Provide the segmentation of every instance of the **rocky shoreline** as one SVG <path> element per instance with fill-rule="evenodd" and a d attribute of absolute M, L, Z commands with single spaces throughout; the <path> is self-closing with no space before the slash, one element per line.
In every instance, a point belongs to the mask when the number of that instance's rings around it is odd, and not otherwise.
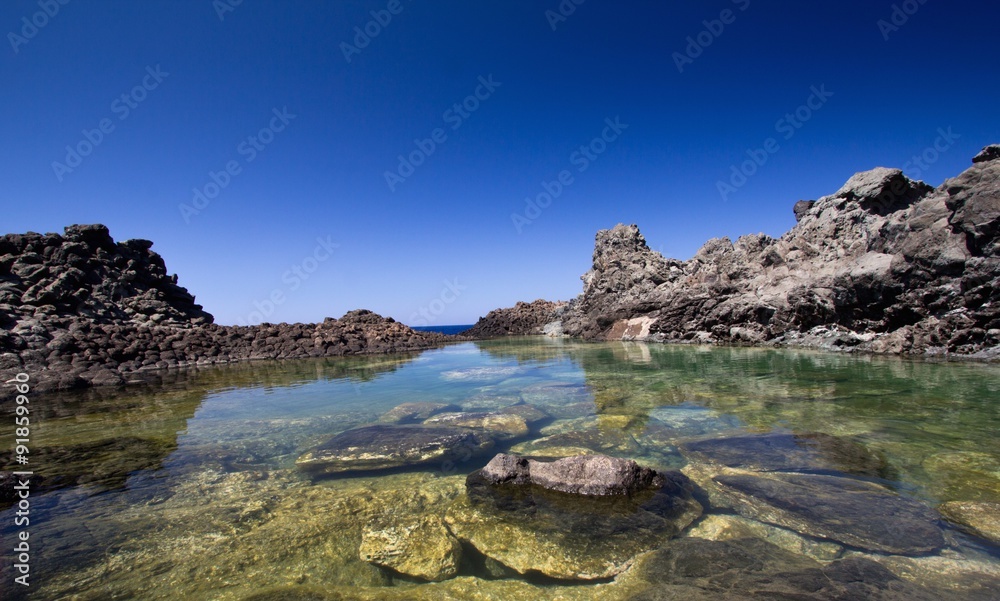
<path fill-rule="evenodd" d="M 213 319 L 177 281 L 177 275 L 168 275 L 162 258 L 152 250 L 149 240 L 132 240 L 116 243 L 104 225 L 76 225 L 67 227 L 64 234 L 10 234 L 0 237 L 0 381 L 6 381 L 21 371 L 29 374 L 34 392 L 97 386 L 117 386 L 145 380 L 158 370 L 197 365 L 222 364 L 253 360 L 302 358 L 415 351 L 438 346 L 453 338 L 431 332 L 420 332 L 366 310 L 350 311 L 339 319 L 328 318 L 316 324 L 262 324 L 254 326 L 222 326 L 213 323 Z M 0 398 L 12 396 L 10 387 L 0 392 Z"/>
<path fill-rule="evenodd" d="M 745 235 L 734 242 L 726 238 L 711 239 L 688 261 L 669 259 L 650 249 L 636 225 L 621 225 L 597 233 L 592 269 L 582 276 L 584 292 L 567 304 L 519 303 L 516 307 L 496 310 L 480 320 L 470 332 L 492 336 L 545 333 L 597 340 L 633 340 L 659 342 L 810 347 L 837 351 L 994 359 L 1000 357 L 1000 145 L 992 144 L 973 158 L 973 166 L 936 188 L 910 179 L 898 169 L 878 168 L 852 176 L 834 195 L 794 203 L 797 225 L 778 239 L 762 234 Z"/>
<path fill-rule="evenodd" d="M 621 225 L 597 233 L 592 269 L 583 275 L 584 292 L 567 303 L 541 300 L 492 311 L 459 337 L 418 331 L 364 309 L 312 324 L 217 325 L 165 265 L 148 240 L 114 241 L 104 225 L 72 225 L 64 233 L 0 235 L 0 380 L 28 371 L 36 391 L 127 384 L 166 368 L 248 361 L 416 351 L 455 341 L 517 335 L 571 336 L 585 339 L 810 347 L 840 351 L 999 359 L 1000 346 L 1000 145 L 991 145 L 976 156 L 970 168 L 936 188 L 908 178 L 898 169 L 878 168 L 854 175 L 835 194 L 793 205 L 798 223 L 778 240 L 763 234 L 709 240 L 689 261 L 666 258 L 649 248 L 636 225 Z"/>

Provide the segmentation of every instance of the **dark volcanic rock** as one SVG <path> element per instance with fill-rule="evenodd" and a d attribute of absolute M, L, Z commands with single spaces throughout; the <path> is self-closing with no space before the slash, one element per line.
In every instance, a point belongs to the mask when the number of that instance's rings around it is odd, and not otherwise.
<path fill-rule="evenodd" d="M 973 158 L 973 163 L 977 163 L 1000 159 L 1000 144 L 993 144 L 982 148 L 984 149 Z"/>
<path fill-rule="evenodd" d="M 640 466 L 631 460 L 600 455 L 585 455 L 564 458 L 551 462 L 533 462 L 531 466 L 531 481 L 544 488 L 572 494 L 595 495 L 599 496 L 629 494 L 662 484 L 662 477 L 654 470 Z"/>
<path fill-rule="evenodd" d="M 315 472 L 332 474 L 356 471 L 380 470 L 403 467 L 425 465 L 430 463 L 461 462 L 489 451 L 493 445 L 493 440 L 484 434 L 460 428 L 409 426 L 375 425 L 345 431 L 302 455 L 296 462 L 299 467 Z"/>
<path fill-rule="evenodd" d="M 520 574 L 543 574 L 552 578 L 582 580 L 607 579 L 627 569 L 639 554 L 656 548 L 682 531 L 701 515 L 702 507 L 693 497 L 693 485 L 684 475 L 674 472 L 663 473 L 655 484 L 629 495 L 592 496 L 553 491 L 525 481 L 526 461 L 509 455 L 497 455 L 487 468 L 471 473 L 466 482 L 467 495 L 458 499 L 444 518 L 455 536 L 487 557 Z"/>
<path fill-rule="evenodd" d="M 530 303 L 519 302 L 512 308 L 497 309 L 480 318 L 472 328 L 461 333 L 461 335 L 480 339 L 508 336 L 517 336 L 541 334 L 543 326 L 556 320 L 561 310 L 566 306 L 566 302 L 553 302 L 540 299 Z"/>
<path fill-rule="evenodd" d="M 762 234 L 709 240 L 689 261 L 670 260 L 651 250 L 635 225 L 621 225 L 597 233 L 592 268 L 583 277 L 584 291 L 557 315 L 565 334 L 586 338 L 710 343 L 775 344 L 853 351 L 973 355 L 985 358 L 1000 357 L 1000 162 L 995 145 L 980 152 L 971 168 L 936 188 L 907 178 L 899 169 L 878 168 L 855 175 L 835 194 L 795 205 L 797 224 L 778 240 Z"/>
<path fill-rule="evenodd" d="M 862 558 L 850 558 L 836 561 L 825 566 L 803 556 L 791 553 L 759 539 L 749 538 L 718 542 L 695 538 L 683 538 L 672 541 L 662 549 L 647 556 L 636 568 L 637 576 L 655 584 L 635 597 L 635 601 L 663 601 L 681 599 L 688 601 L 732 601 L 748 599 L 764 601 L 853 601 L 857 600 L 884 601 L 939 601 L 964 599 L 963 594 L 927 589 L 902 580 L 874 561 Z"/>
<path fill-rule="evenodd" d="M 266 359 L 297 358 L 411 351 L 438 345 L 449 338 L 440 334 L 415 331 L 406 326 L 366 310 L 350 311 L 339 320 L 329 319 L 317 324 L 264 324 L 249 327 L 215 325 L 212 318 L 177 281 L 177 275 L 168 275 L 162 258 L 152 250 L 148 239 L 115 243 L 104 225 L 76 225 L 67 227 L 63 235 L 30 233 L 0 236 L 0 379 L 6 380 L 21 371 L 29 373 L 33 392 L 88 386 L 118 386 L 140 378 L 144 372 L 172 367 Z M 13 388 L 7 387 L 0 394 L 9 397 Z"/>
<path fill-rule="evenodd" d="M 793 212 L 795 216 L 797 222 L 801 220 L 810 209 L 815 205 L 815 201 L 807 200 L 801 200 L 796 202 L 793 208 Z"/>
<path fill-rule="evenodd" d="M 789 474 L 764 478 L 752 476 L 717 476 L 712 479 L 722 486 L 723 492 L 733 498 L 737 512 L 744 516 L 788 528 L 807 535 L 833 540 L 851 546 L 872 551 L 904 555 L 920 555 L 930 553 L 944 546 L 944 536 L 938 524 L 941 516 L 922 504 L 902 498 L 875 484 L 839 477 Z"/>
<path fill-rule="evenodd" d="M 652 469 L 639 466 L 635 461 L 602 455 L 579 455 L 547 462 L 525 459 L 505 454 L 498 454 L 478 473 L 485 481 L 495 484 L 532 484 L 546 489 L 570 494 L 593 496 L 630 495 L 664 486 L 664 477 Z"/>
<path fill-rule="evenodd" d="M 836 470 L 858 475 L 876 477 L 886 477 L 889 468 L 884 458 L 870 451 L 856 442 L 822 433 L 790 434 L 773 433 L 704 440 L 684 443 L 679 446 L 682 453 L 698 461 L 714 463 L 728 467 L 764 471 L 793 471 L 802 472 Z"/>
<path fill-rule="evenodd" d="M 527 459 L 513 455 L 501 453 L 496 455 L 479 473 L 483 479 L 491 484 L 527 484 L 531 483 L 529 468 L 529 463 Z"/>

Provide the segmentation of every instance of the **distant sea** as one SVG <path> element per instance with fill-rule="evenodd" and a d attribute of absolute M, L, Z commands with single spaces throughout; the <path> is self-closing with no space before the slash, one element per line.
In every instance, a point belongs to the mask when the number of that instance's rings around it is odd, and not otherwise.
<path fill-rule="evenodd" d="M 411 326 L 413 330 L 436 332 L 450 335 L 459 333 L 472 327 L 472 323 L 467 325 L 451 325 L 429 326 Z"/>

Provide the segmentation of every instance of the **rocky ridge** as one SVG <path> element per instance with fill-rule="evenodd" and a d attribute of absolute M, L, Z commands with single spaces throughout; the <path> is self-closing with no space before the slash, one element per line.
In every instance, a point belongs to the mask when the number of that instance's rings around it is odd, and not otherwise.
<path fill-rule="evenodd" d="M 800 201 L 793 206 L 798 224 L 778 239 L 763 234 L 711 239 L 689 260 L 668 259 L 649 248 L 637 225 L 621 225 L 597 233 L 592 269 L 583 276 L 584 292 L 566 306 L 550 312 L 545 331 L 589 339 L 808 346 L 839 350 L 885 353 L 970 356 L 988 359 L 1000 357 L 1000 146 L 992 144 L 976 156 L 970 169 L 936 187 L 909 179 L 900 169 L 877 168 L 852 176 L 839 191 L 814 201 Z M 511 314 L 524 311 L 517 308 L 495 311 L 475 325 L 478 332 L 491 332 L 490 315 L 514 323 Z M 535 334 L 535 326 L 507 333 Z"/>
<path fill-rule="evenodd" d="M 116 243 L 104 225 L 77 225 L 66 227 L 63 235 L 33 233 L 0 235 L 0 380 L 6 381 L 21 371 L 29 373 L 34 391 L 121 384 L 144 378 L 143 374 L 166 368 L 265 359 L 318 357 L 419 350 L 440 344 L 449 338 L 439 334 L 415 331 L 399 323 L 366 310 L 351 311 L 339 319 L 328 318 L 317 324 L 262 324 L 255 326 L 222 326 L 213 323 L 213 319 L 177 281 L 177 275 L 168 275 L 163 259 L 151 249 L 152 241 L 132 240 Z M 0 394 L 9 395 L 13 389 L 9 387 Z"/>
<path fill-rule="evenodd" d="M 567 302 L 555 302 L 539 299 L 530 303 L 524 302 L 519 302 L 513 307 L 493 310 L 484 317 L 480 318 L 473 327 L 460 333 L 464 336 L 475 338 L 491 338 L 507 336 L 533 335 L 547 333 L 542 330 L 547 324 L 553 321 L 553 316 L 559 314 L 566 306 Z"/>

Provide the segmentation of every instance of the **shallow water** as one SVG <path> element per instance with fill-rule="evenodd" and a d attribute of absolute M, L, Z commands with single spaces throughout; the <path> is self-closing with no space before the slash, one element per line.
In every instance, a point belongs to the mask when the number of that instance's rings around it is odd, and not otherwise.
<path fill-rule="evenodd" d="M 297 456 L 341 431 L 371 423 L 400 403 L 422 401 L 456 404 L 469 411 L 490 410 L 517 403 L 531 404 L 551 415 L 524 438 L 497 443 L 495 450 L 554 457 L 586 451 L 626 457 L 662 469 L 685 469 L 707 441 L 767 433 L 799 435 L 786 439 L 835 441 L 835 452 L 807 457 L 808 465 L 797 465 L 781 447 L 775 456 L 788 465 L 760 468 L 751 456 L 738 468 L 845 474 L 880 484 L 932 508 L 946 501 L 1000 502 L 1000 366 L 850 356 L 809 351 L 581 342 L 533 338 L 458 344 L 416 355 L 256 363 L 176 373 L 167 382 L 115 392 L 96 391 L 32 398 L 31 468 L 40 476 L 30 497 L 31 595 L 13 581 L 14 507 L 0 511 L 3 543 L 0 590 L 4 599 L 412 599 L 627 598 L 650 583 L 627 573 L 616 582 L 576 585 L 513 575 L 493 580 L 477 566 L 465 566 L 457 579 L 435 584 L 418 583 L 358 559 L 362 526 L 375 518 L 423 514 L 440 515 L 465 494 L 465 475 L 483 465 L 493 453 L 456 465 L 450 462 L 387 472 L 316 479 L 294 467 Z M 997 547 L 946 524 L 947 548 L 916 561 L 880 558 L 897 574 L 938 569 L 943 574 L 1000 575 Z M 793 539 L 814 558 L 845 556 L 857 550 L 830 550 L 823 539 L 771 528 L 771 542 Z M 709 507 L 700 523 L 702 534 L 716 517 L 733 513 Z M 0 450 L 13 448 L 13 424 L 0 430 Z M 4 471 L 17 469 L 8 451 L 0 456 Z"/>

